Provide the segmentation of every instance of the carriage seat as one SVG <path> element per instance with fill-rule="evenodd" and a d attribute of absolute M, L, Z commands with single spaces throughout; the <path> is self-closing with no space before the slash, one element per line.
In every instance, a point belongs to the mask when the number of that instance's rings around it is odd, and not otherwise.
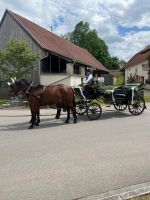
<path fill-rule="evenodd" d="M 130 88 L 123 86 L 119 87 L 114 89 L 114 97 L 117 98 L 123 98 L 127 96 L 132 92 Z"/>

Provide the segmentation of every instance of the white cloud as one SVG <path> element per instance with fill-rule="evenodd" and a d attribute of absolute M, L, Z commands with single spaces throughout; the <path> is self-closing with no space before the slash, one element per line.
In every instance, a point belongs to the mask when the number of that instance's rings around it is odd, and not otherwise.
<path fill-rule="evenodd" d="M 62 35 L 68 32 L 73 31 L 75 25 L 81 20 L 86 21 L 90 23 L 90 27 L 96 29 L 100 37 L 108 44 L 109 50 L 111 54 L 123 59 L 128 60 L 135 53 L 139 51 L 143 48 L 148 44 L 150 44 L 150 31 L 132 32 L 128 33 L 124 35 L 119 35 L 118 26 L 122 26 L 126 28 L 136 26 L 141 29 L 145 26 L 150 26 L 150 7 L 149 0 L 104 0 L 68 0 L 64 1 L 58 0 L 28 0 L 24 1 L 16 0 L 0 0 L 0 8 L 1 18 L 6 8 L 7 8 L 37 23 L 46 28 L 50 28 L 51 25 L 53 25 L 53 31 L 57 34 Z"/>
<path fill-rule="evenodd" d="M 150 33 L 145 31 L 141 32 L 140 32 L 133 34 L 129 34 L 125 37 L 124 38 L 122 42 L 120 44 L 119 42 L 115 43 L 116 44 L 112 47 L 111 51 L 112 49 L 112 54 L 120 56 L 118 57 L 123 59 L 127 58 L 130 59 L 133 55 L 141 50 L 147 46 L 147 44 L 150 44 L 150 40 L 149 37 Z M 146 38 L 148 39 L 145 39 Z"/>

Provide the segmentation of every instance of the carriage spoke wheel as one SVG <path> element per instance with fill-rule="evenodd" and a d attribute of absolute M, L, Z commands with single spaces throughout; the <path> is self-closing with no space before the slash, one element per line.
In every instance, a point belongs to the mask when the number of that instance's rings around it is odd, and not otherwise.
<path fill-rule="evenodd" d="M 136 95 L 133 99 L 133 105 L 132 102 L 132 98 L 129 102 L 129 103 L 128 107 L 129 111 L 132 115 L 138 115 L 142 114 L 145 108 L 145 101 L 143 97 Z"/>
<path fill-rule="evenodd" d="M 101 116 L 102 110 L 101 106 L 97 103 L 90 103 L 87 108 L 87 117 L 88 115 L 89 119 L 94 120 L 96 120 Z"/>
<path fill-rule="evenodd" d="M 78 103 L 80 104 L 76 104 L 76 112 L 78 115 L 82 115 L 85 114 L 86 110 L 86 104 L 84 103 Z"/>
<path fill-rule="evenodd" d="M 115 104 L 114 103 L 114 108 L 119 111 L 124 111 L 127 107 L 127 105 L 123 104 L 125 105 Z"/>

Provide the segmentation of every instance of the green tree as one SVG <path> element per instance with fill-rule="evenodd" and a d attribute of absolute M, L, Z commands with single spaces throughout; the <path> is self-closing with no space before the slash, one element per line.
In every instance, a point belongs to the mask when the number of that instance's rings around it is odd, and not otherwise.
<path fill-rule="evenodd" d="M 99 38 L 95 29 L 91 30 L 89 26 L 89 23 L 81 21 L 75 26 L 75 28 L 73 32 L 71 32 L 67 33 L 64 37 L 64 38 L 81 47 L 86 49 L 98 60 L 106 67 L 109 69 L 119 69 L 118 58 L 114 57 L 111 57 L 108 50 L 108 47 L 104 41 L 100 38 Z"/>
<path fill-rule="evenodd" d="M 15 77 L 18 79 L 28 74 L 31 74 L 35 65 L 35 63 L 39 57 L 39 55 L 35 54 L 28 46 L 28 42 L 26 41 L 11 40 L 8 45 L 5 49 L 0 51 L 0 77 L 1 83 L 10 80 L 11 77 Z"/>
<path fill-rule="evenodd" d="M 119 72 L 117 75 L 115 85 L 117 86 L 121 86 L 125 84 L 125 77 L 124 72 Z"/>

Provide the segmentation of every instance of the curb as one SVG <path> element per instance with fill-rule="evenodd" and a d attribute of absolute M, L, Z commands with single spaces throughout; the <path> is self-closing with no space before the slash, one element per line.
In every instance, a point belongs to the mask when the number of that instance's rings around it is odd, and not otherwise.
<path fill-rule="evenodd" d="M 137 197 L 143 195 L 149 194 L 150 192 L 150 181 L 144 183 L 131 186 L 116 190 L 96 195 L 95 195 L 84 197 L 77 199 L 75 200 L 126 200 L 130 198 Z"/>

